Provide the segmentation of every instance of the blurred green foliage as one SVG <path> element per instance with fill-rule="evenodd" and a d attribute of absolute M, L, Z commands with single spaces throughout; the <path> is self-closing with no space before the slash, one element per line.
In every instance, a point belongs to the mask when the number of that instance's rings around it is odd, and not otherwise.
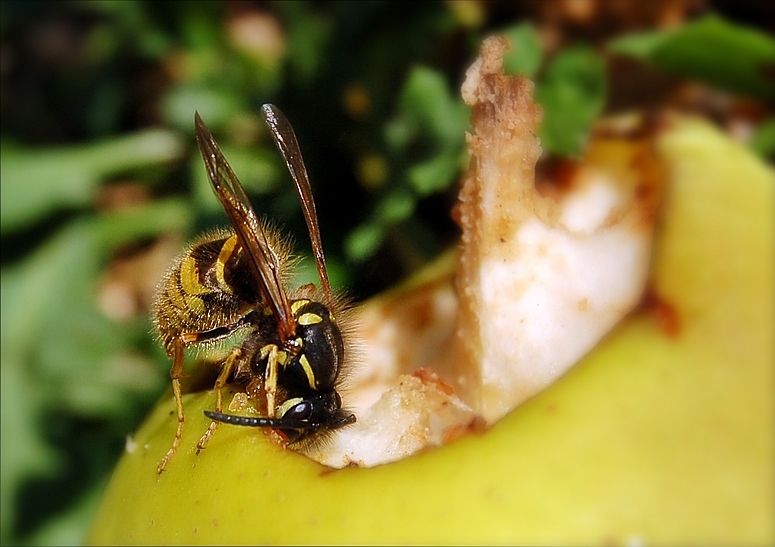
<path fill-rule="evenodd" d="M 764 34 L 732 24 L 716 16 L 711 15 L 697 20 L 678 29 L 640 33 L 622 37 L 612 42 L 609 47 L 611 51 L 645 60 L 664 70 L 689 78 L 709 82 L 721 88 L 754 96 L 775 103 L 775 41 Z"/>
<path fill-rule="evenodd" d="M 182 144 L 177 134 L 161 130 L 147 130 L 132 135 L 102 140 L 84 145 L 55 149 L 30 149 L 2 142 L 3 161 L 0 167 L 0 178 L 9 181 L 34 181 L 34 184 L 5 184 L 1 186 L 0 225 L 3 231 L 20 229 L 62 207 L 82 208 L 88 206 L 102 181 L 127 169 L 153 165 L 175 159 L 182 154 Z"/>
<path fill-rule="evenodd" d="M 589 127 L 602 112 L 606 96 L 606 76 L 604 59 L 589 45 L 575 44 L 564 49 L 548 62 L 544 63 L 544 54 L 538 34 L 532 25 L 523 23 L 509 29 L 503 34 L 511 41 L 512 49 L 503 61 L 506 73 L 523 75 L 536 81 L 534 96 L 544 110 L 544 117 L 539 132 L 542 147 L 550 153 L 561 156 L 576 157 L 582 152 Z"/>
<path fill-rule="evenodd" d="M 607 86 L 606 57 L 591 45 L 574 41 L 556 53 L 545 51 L 536 28 L 515 13 L 490 12 L 480 3 L 289 2 L 247 3 L 117 2 L 0 2 L 2 105 L 0 152 L 2 253 L 2 445 L 0 497 L 0 543 L 69 544 L 79 542 L 100 492 L 128 436 L 167 385 L 167 360 L 152 338 L 142 281 L 124 279 L 136 302 L 132 313 L 113 315 L 105 290 L 110 268 L 120 260 L 149 256 L 166 235 L 176 234 L 181 241 L 226 220 L 210 188 L 193 139 L 193 113 L 200 111 L 260 211 L 288 229 L 303 255 L 310 251 L 305 227 L 292 185 L 257 113 L 262 103 L 275 102 L 294 124 L 312 179 L 332 283 L 360 299 L 380 291 L 433 257 L 457 238 L 449 214 L 457 180 L 468 159 L 464 145 L 469 113 L 459 97 L 458 87 L 484 36 L 503 31 L 515 47 L 505 61 L 506 71 L 532 77 L 546 116 L 540 136 L 548 154 L 576 156 L 582 152 L 589 126 L 604 110 Z M 769 92 L 768 82 L 755 77 L 757 63 L 772 63 L 772 41 L 715 18 L 673 33 L 623 37 L 610 48 L 757 98 Z M 772 121 L 762 126 L 753 145 L 765 153 L 772 146 Z M 735 55 L 697 61 L 700 52 L 730 50 Z M 308 260 L 302 264 L 300 279 L 315 280 L 315 266 Z M 692 48 L 695 41 L 719 47 Z"/>

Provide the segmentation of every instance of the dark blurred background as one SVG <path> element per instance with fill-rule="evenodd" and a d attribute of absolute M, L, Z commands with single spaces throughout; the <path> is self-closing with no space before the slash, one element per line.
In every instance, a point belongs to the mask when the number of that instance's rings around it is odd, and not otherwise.
<path fill-rule="evenodd" d="M 591 124 L 601 115 L 634 109 L 681 108 L 707 117 L 758 153 L 770 158 L 775 150 L 775 52 L 773 7 L 758 0 L 604 0 L 401 2 L 191 2 L 101 1 L 43 2 L 6 0 L 0 4 L 0 131 L 2 159 L 2 482 L 0 490 L 0 541 L 4 544 L 71 544 L 80 542 L 96 504 L 128 437 L 168 386 L 168 361 L 151 336 L 148 308 L 157 279 L 189 238 L 227 221 L 210 189 L 194 141 L 193 114 L 200 111 L 250 195 L 256 209 L 292 233 L 302 256 L 309 256 L 309 239 L 291 181 L 261 122 L 259 106 L 269 101 L 282 108 L 296 130 L 312 181 L 330 275 L 335 286 L 360 301 L 404 279 L 456 241 L 457 229 L 450 217 L 457 182 L 467 158 L 464 146 L 469 113 L 459 97 L 459 85 L 484 36 L 504 32 L 515 45 L 505 68 L 536 80 L 536 97 L 546 112 L 541 138 L 547 160 L 578 157 Z M 297 281 L 315 281 L 314 264 L 305 259 Z"/>

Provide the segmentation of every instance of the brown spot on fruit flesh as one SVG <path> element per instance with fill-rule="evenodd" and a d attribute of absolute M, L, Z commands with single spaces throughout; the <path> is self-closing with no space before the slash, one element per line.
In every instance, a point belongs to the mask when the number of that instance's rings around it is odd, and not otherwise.
<path fill-rule="evenodd" d="M 667 336 L 671 338 L 677 337 L 680 333 L 681 327 L 681 323 L 677 308 L 667 300 L 661 297 L 655 292 L 653 288 L 649 288 L 644 295 L 642 303 L 642 307 L 656 322 L 662 332 Z"/>
<path fill-rule="evenodd" d="M 424 384 L 432 384 L 441 392 L 447 395 L 452 395 L 454 392 L 454 388 L 449 384 L 440 378 L 436 373 L 429 369 L 425 368 L 420 368 L 413 373 L 413 375 L 423 381 Z"/>

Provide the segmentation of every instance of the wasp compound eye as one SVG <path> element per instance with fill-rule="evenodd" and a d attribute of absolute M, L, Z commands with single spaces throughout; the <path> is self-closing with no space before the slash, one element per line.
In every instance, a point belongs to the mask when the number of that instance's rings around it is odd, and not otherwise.
<path fill-rule="evenodd" d="M 303 401 L 292 406 L 283 416 L 283 419 L 300 420 L 305 420 L 309 418 L 312 413 L 312 404 L 308 401 Z"/>

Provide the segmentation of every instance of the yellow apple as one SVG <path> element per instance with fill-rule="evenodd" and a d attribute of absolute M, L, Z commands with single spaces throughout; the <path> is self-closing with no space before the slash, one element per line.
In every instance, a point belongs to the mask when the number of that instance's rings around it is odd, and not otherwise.
<path fill-rule="evenodd" d="M 773 544 L 775 540 L 774 333 L 775 175 L 770 167 L 703 121 L 673 117 L 657 139 L 657 151 L 669 172 L 650 278 L 652 305 L 626 318 L 592 352 L 549 388 L 533 397 L 485 432 L 468 434 L 449 444 L 380 467 L 333 470 L 277 445 L 255 429 L 220 425 L 207 449 L 196 455 L 196 442 L 209 423 L 201 411 L 214 405 L 212 391 L 185 395 L 187 419 L 181 448 L 160 477 L 155 470 L 175 432 L 174 405 L 166 396 L 131 441 L 107 489 L 87 540 L 91 544 L 449 543 L 656 544 Z M 387 297 L 400 306 L 400 290 Z"/>

